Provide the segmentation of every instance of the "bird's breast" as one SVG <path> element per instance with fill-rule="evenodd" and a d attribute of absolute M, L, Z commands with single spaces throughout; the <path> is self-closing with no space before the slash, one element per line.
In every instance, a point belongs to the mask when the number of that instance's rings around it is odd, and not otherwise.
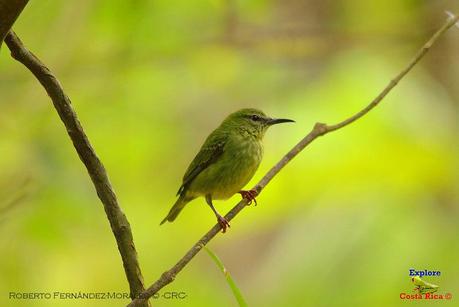
<path fill-rule="evenodd" d="M 228 148 L 225 148 L 225 155 L 222 160 L 221 171 L 221 175 L 219 179 L 219 184 L 215 185 L 214 198 L 219 199 L 219 198 L 224 199 L 228 198 L 242 189 L 252 178 L 259 166 L 263 155 L 263 146 L 259 140 L 237 138 L 227 144 Z"/>
<path fill-rule="evenodd" d="M 202 195 L 211 194 L 213 199 L 225 199 L 230 197 L 242 189 L 248 183 L 255 173 L 262 159 L 263 153 L 263 148 L 260 140 L 234 137 L 228 140 L 225 145 L 224 152 L 220 158 L 216 162 L 212 164 L 200 174 L 199 174 L 190 187 L 190 191 L 197 196 Z"/>
<path fill-rule="evenodd" d="M 236 139 L 234 142 L 230 142 L 226 145 L 229 147 L 224 149 L 226 155 L 222 160 L 221 174 L 220 183 L 215 187 L 214 198 L 219 199 L 219 198 L 224 199 L 228 198 L 239 191 L 248 183 L 255 173 L 262 159 L 263 153 L 262 143 L 257 140 Z"/>

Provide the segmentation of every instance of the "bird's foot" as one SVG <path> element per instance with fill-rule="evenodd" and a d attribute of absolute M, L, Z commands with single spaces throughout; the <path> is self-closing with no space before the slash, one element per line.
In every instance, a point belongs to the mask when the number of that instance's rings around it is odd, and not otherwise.
<path fill-rule="evenodd" d="M 225 233 L 227 228 L 231 227 L 230 226 L 230 225 L 229 221 L 225 219 L 225 218 L 220 215 L 217 214 L 216 217 L 217 215 L 217 220 L 219 225 L 220 225 L 222 229 L 222 233 Z"/>
<path fill-rule="evenodd" d="M 256 198 L 258 196 L 258 192 L 256 190 L 252 189 L 253 190 L 242 190 L 237 193 L 241 194 L 242 198 L 246 200 L 248 205 L 249 205 L 254 201 L 256 207 L 257 203 Z"/>

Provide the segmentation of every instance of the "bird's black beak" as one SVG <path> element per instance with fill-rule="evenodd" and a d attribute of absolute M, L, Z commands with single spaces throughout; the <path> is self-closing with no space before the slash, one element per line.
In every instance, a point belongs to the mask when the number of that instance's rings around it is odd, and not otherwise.
<path fill-rule="evenodd" d="M 267 122 L 267 123 L 269 126 L 277 124 L 291 122 L 295 122 L 294 120 L 288 119 L 269 119 Z"/>

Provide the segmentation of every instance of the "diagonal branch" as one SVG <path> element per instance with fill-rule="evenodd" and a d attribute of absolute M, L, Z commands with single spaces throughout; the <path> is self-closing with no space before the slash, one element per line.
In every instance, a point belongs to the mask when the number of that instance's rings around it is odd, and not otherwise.
<path fill-rule="evenodd" d="M 350 124 L 364 116 L 381 102 L 386 96 L 398 83 L 421 59 L 429 50 L 436 41 L 441 36 L 451 27 L 459 21 L 459 16 L 451 15 L 440 29 L 430 38 L 409 63 L 382 91 L 374 100 L 363 109 L 352 116 L 334 125 L 328 125 L 321 123 L 316 123 L 312 130 L 295 146 L 266 174 L 254 188 L 259 194 L 280 170 L 307 146 L 318 137 L 340 129 Z M 160 278 L 155 282 L 136 299 L 128 306 L 137 306 L 152 296 L 175 279 L 176 275 L 180 272 L 207 243 L 217 235 L 222 228 L 217 224 L 205 234 L 172 268 L 162 274 Z M 229 221 L 231 220 L 247 205 L 246 201 L 241 201 L 224 217 Z"/>
<path fill-rule="evenodd" d="M 5 42 L 10 50 L 12 57 L 26 66 L 35 76 L 45 89 L 52 100 L 55 108 L 66 128 L 66 129 L 81 160 L 85 165 L 94 185 L 98 195 L 103 205 L 113 233 L 116 239 L 119 251 L 122 259 L 125 272 L 130 288 L 131 297 L 137 297 L 144 289 L 143 279 L 137 259 L 137 255 L 129 222 L 119 206 L 116 196 L 112 188 L 104 166 L 97 156 L 84 131 L 80 123 L 68 97 L 57 79 L 53 74 L 33 53 L 26 49 L 14 32 L 10 31 L 5 38 Z M 148 306 L 148 302 L 142 302 L 142 306 Z"/>

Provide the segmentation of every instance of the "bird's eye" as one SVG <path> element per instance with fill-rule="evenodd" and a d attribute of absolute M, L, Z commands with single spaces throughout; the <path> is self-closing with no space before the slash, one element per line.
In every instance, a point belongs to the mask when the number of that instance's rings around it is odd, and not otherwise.
<path fill-rule="evenodd" d="M 251 120 L 256 121 L 258 121 L 262 118 L 260 116 L 253 114 L 255 115 L 251 115 L 250 118 Z"/>

